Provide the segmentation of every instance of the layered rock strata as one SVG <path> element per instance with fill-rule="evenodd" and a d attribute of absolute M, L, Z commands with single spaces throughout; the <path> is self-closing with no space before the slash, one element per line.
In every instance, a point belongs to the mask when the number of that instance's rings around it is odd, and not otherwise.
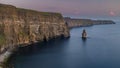
<path fill-rule="evenodd" d="M 14 7 L 16 6 L 8 5 L 0 4 L 0 53 L 1 53 L 7 49 L 9 48 L 13 48 L 17 46 L 19 46 L 23 44 L 30 44 L 31 42 L 35 42 L 40 41 L 47 40 L 58 37 L 62 36 L 65 37 L 69 37 L 69 30 L 61 14 L 60 13 L 44 12 L 40 12 L 32 10 L 25 9 L 19 8 Z"/>

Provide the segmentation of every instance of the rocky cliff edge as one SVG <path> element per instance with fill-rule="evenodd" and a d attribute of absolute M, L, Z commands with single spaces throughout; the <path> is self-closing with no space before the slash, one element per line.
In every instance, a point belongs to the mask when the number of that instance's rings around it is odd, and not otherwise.
<path fill-rule="evenodd" d="M 22 44 L 28 44 L 32 42 L 47 40 L 61 36 L 65 37 L 69 37 L 69 30 L 61 14 L 59 13 L 42 12 L 40 12 L 32 10 L 27 9 L 17 8 L 15 6 L 9 5 L 0 4 L 0 52 L 1 52 L 5 49 L 11 47 L 18 46 Z"/>

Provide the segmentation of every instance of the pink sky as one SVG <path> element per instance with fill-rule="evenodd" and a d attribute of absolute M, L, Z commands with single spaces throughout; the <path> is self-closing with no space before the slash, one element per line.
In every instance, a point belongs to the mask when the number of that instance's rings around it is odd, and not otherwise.
<path fill-rule="evenodd" d="M 120 15 L 120 0 L 0 0 L 0 3 L 6 4 L 10 4 L 15 6 L 24 8 L 37 10 L 40 11 L 55 12 L 59 12 L 63 14 L 64 16 L 79 17 L 94 17 L 92 18 L 99 17 L 119 17 Z"/>

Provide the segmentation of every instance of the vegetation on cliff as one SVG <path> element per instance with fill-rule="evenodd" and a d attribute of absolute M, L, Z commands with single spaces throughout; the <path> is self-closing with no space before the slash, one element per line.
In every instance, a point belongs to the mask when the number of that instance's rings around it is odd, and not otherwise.
<path fill-rule="evenodd" d="M 0 46 L 4 44 L 5 44 L 5 36 L 1 34 L 0 35 Z"/>
<path fill-rule="evenodd" d="M 0 47 L 5 44 L 5 37 L 3 33 L 3 29 L 4 25 L 0 24 Z"/>

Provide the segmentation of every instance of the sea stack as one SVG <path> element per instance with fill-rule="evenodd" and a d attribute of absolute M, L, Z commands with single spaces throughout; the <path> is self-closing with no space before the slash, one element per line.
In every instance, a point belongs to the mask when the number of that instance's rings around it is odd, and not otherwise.
<path fill-rule="evenodd" d="M 85 29 L 83 29 L 82 36 L 83 39 L 86 39 L 87 38 L 87 34 Z"/>

